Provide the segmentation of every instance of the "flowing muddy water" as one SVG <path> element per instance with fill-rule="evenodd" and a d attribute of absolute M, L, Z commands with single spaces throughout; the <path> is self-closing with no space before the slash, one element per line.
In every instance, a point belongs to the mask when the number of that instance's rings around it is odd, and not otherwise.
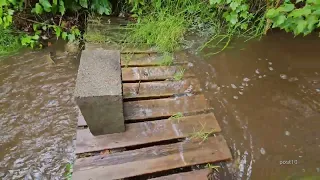
<path fill-rule="evenodd" d="M 232 151 L 234 161 L 228 164 L 229 169 L 234 175 L 234 179 L 269 179 L 282 180 L 287 178 L 295 179 L 302 176 L 318 176 L 313 179 L 320 179 L 320 106 L 319 91 L 311 84 L 307 82 L 308 78 L 320 80 L 320 39 L 316 36 L 299 37 L 293 38 L 290 34 L 278 33 L 273 33 L 259 41 L 253 41 L 245 43 L 238 41 L 232 44 L 236 46 L 213 56 L 204 56 L 214 51 L 209 48 L 204 50 L 201 54 L 196 56 L 189 54 L 189 58 L 193 63 L 193 69 L 201 83 L 203 92 L 214 108 L 217 119 L 222 127 L 225 138 Z"/>
<path fill-rule="evenodd" d="M 74 159 L 74 150 L 73 139 L 75 135 L 78 112 L 73 101 L 73 92 L 78 64 L 75 54 L 71 54 L 63 53 L 64 49 L 64 43 L 59 42 L 53 47 L 45 50 L 32 52 L 24 52 L 12 57 L 0 60 L 0 129 L 0 179 L 62 179 L 66 164 Z M 54 64 L 47 58 L 49 51 L 60 52 L 55 55 L 56 64 Z"/>

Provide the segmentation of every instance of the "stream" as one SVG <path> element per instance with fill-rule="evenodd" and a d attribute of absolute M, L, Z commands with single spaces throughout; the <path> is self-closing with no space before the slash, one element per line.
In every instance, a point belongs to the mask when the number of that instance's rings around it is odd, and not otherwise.
<path fill-rule="evenodd" d="M 228 168 L 232 175 L 233 179 L 260 179 L 264 180 L 294 178 L 302 176 L 320 176 L 320 91 L 317 87 L 317 83 L 320 78 L 320 43 L 318 35 L 294 38 L 289 34 L 274 32 L 260 40 L 255 40 L 244 43 L 236 40 L 224 51 L 216 55 L 208 56 L 215 49 L 207 48 L 197 56 L 193 54 L 192 49 L 187 53 L 193 69 L 201 83 L 203 93 L 214 108 L 214 112 L 233 155 L 233 161 L 227 164 Z M 73 100 L 73 92 L 79 60 L 76 53 L 64 53 L 63 43 L 58 43 L 48 49 L 37 51 L 26 50 L 18 54 L 0 61 L 0 169 L 0 179 L 63 179 L 66 164 L 74 161 L 74 142 L 77 120 L 79 112 Z M 50 51 L 56 51 L 55 63 L 48 61 L 46 57 Z"/>

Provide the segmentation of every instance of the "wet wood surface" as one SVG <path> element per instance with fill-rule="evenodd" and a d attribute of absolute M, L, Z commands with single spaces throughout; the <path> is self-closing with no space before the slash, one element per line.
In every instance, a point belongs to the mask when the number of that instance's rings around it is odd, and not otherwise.
<path fill-rule="evenodd" d="M 162 66 L 159 66 L 155 67 L 136 67 L 122 68 L 122 81 L 125 82 L 149 81 L 164 80 L 169 80 L 174 78 L 175 74 L 184 71 L 183 75 L 183 79 L 190 77 L 194 77 L 194 74 L 180 66 L 168 66 L 166 67 Z"/>
<path fill-rule="evenodd" d="M 205 141 L 194 139 L 187 141 L 166 145 L 156 146 L 139 149 L 112 154 L 101 155 L 85 158 L 77 159 L 74 166 L 73 179 L 84 180 L 92 179 L 93 180 L 118 179 L 130 177 L 163 171 L 169 169 L 174 169 L 199 164 L 209 163 L 231 159 L 231 154 L 225 141 L 221 135 L 214 137 L 210 137 Z"/>
<path fill-rule="evenodd" d="M 150 180 L 207 180 L 211 170 L 207 169 L 203 169 L 199 170 L 195 170 L 190 172 L 185 172 L 171 175 L 159 177 L 157 178 L 153 178 Z"/>
<path fill-rule="evenodd" d="M 151 119 L 171 116 L 177 113 L 184 113 L 188 114 L 193 113 L 207 111 L 210 107 L 206 101 L 205 97 L 202 95 L 197 95 L 193 96 L 187 96 L 167 98 L 160 99 L 146 100 L 136 101 L 124 102 L 124 116 L 126 121 Z"/>
<path fill-rule="evenodd" d="M 153 82 L 131 83 L 123 83 L 123 93 L 124 99 L 145 98 L 166 97 L 172 96 L 176 94 L 192 94 L 200 92 L 200 85 L 197 79 L 191 78 L 179 81 L 159 81 Z"/>
<path fill-rule="evenodd" d="M 125 121 L 135 121 L 151 119 L 158 118 L 165 118 L 173 115 L 179 113 L 187 114 L 191 114 L 200 112 L 204 112 L 210 110 L 211 108 L 203 95 L 195 95 L 193 96 L 189 96 L 175 97 L 158 99 L 134 101 L 124 102 L 124 115 Z M 82 118 L 78 118 L 78 126 L 86 126 L 86 121 Z"/>
<path fill-rule="evenodd" d="M 163 65 L 164 59 L 164 55 L 162 54 L 157 54 L 153 53 L 151 54 L 146 53 L 142 54 L 121 54 L 121 66 L 124 67 L 134 67 L 153 66 L 159 66 Z M 171 65 L 180 65 L 187 64 L 187 62 L 180 59 L 174 59 L 174 56 L 172 55 L 168 56 L 171 57 L 172 63 Z"/>
<path fill-rule="evenodd" d="M 174 76 L 182 70 L 194 65 L 183 61 L 186 55 L 182 53 L 174 53 L 174 63 L 170 66 L 159 66 L 159 62 L 164 55 L 151 53 L 147 50 L 136 51 L 121 55 L 124 104 L 124 114 L 126 131 L 121 133 L 92 136 L 83 116 L 79 115 L 76 142 L 76 153 L 78 157 L 74 166 L 73 179 L 82 180 L 94 180 L 119 179 L 133 177 L 138 178 L 142 175 L 145 177 L 154 173 L 172 170 L 177 168 L 181 168 L 208 163 L 220 162 L 231 159 L 231 154 L 227 144 L 224 139 L 219 133 L 221 129 L 214 115 L 211 111 L 212 109 L 201 92 L 200 84 L 198 80 L 194 78 L 194 74 L 189 70 L 184 71 L 182 78 L 174 80 Z M 180 173 L 154 178 L 160 180 L 187 179 L 206 179 L 209 169 Z M 195 133 L 210 133 L 207 140 L 193 138 Z M 171 117 L 178 114 L 183 116 L 178 118 Z"/>
<path fill-rule="evenodd" d="M 155 121 L 135 123 L 126 125 L 126 131 L 123 133 L 110 134 L 98 136 L 94 136 L 90 133 L 89 129 L 82 129 L 77 131 L 76 154 L 89 152 L 94 151 L 99 151 L 109 149 L 127 147 L 150 143 L 160 142 L 160 141 L 176 139 L 180 138 L 184 138 L 190 136 L 195 132 L 203 131 L 208 132 L 213 130 L 220 133 L 221 129 L 213 113 L 205 114 L 192 116 L 188 116 L 175 119 L 175 118 L 168 119 Z"/>

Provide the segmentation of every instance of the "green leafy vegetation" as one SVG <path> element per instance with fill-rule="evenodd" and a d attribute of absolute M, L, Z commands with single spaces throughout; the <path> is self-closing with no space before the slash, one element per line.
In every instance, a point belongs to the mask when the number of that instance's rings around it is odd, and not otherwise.
<path fill-rule="evenodd" d="M 21 45 L 34 48 L 39 47 L 41 48 L 45 41 L 53 37 L 70 41 L 74 41 L 82 36 L 79 27 L 79 26 L 83 26 L 84 18 L 81 22 L 79 11 L 81 9 L 80 13 L 84 13 L 88 10 L 93 13 L 108 15 L 111 13 L 111 3 L 107 0 L 38 0 L 34 1 L 26 0 L 0 0 L 0 27 L 5 29 L 11 26 L 19 31 L 24 35 L 19 36 Z M 10 39 L 13 45 L 16 41 L 16 38 Z"/>
<path fill-rule="evenodd" d="M 5 29 L 0 27 L 0 56 L 3 56 L 10 55 L 13 53 L 17 52 L 21 47 L 21 45 L 19 41 L 19 34 L 18 36 L 14 34 L 12 29 L 11 28 L 7 28 Z"/>
<path fill-rule="evenodd" d="M 279 5 L 274 5 L 276 6 L 267 10 L 266 16 L 271 22 L 273 28 L 277 28 L 283 29 L 287 32 L 292 32 L 296 35 L 302 34 L 305 35 L 309 34 L 316 29 L 320 27 L 320 0 L 305 0 L 307 1 L 298 0 L 294 3 L 288 0 L 285 0 L 283 4 Z M 303 6 L 298 6 L 299 3 L 300 5 L 303 1 Z"/>

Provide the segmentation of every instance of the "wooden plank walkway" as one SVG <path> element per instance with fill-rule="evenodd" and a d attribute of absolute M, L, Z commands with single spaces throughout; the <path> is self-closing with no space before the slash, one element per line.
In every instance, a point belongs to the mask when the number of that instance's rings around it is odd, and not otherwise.
<path fill-rule="evenodd" d="M 156 180 L 184 179 L 207 179 L 211 170 L 205 169 L 186 172 L 171 172 L 178 168 L 186 168 L 192 166 L 231 160 L 231 154 L 225 139 L 220 135 L 221 129 L 210 107 L 201 91 L 199 82 L 187 68 L 182 60 L 175 60 L 171 66 L 160 66 L 155 61 L 161 60 L 161 54 L 152 54 L 130 54 L 131 61 L 126 65 L 122 65 L 122 69 L 124 104 L 124 114 L 126 125 L 126 131 L 122 133 L 94 136 L 90 132 L 83 117 L 79 117 L 76 142 L 76 149 L 77 159 L 74 166 L 73 179 L 82 180 L 98 180 L 131 178 L 146 179 L 147 175 L 152 178 L 154 173 L 158 174 Z M 185 69 L 182 79 L 174 80 L 175 75 L 181 68 Z M 209 135 L 206 139 L 199 138 L 200 135 Z M 121 56 L 128 58 L 126 53 Z"/>

